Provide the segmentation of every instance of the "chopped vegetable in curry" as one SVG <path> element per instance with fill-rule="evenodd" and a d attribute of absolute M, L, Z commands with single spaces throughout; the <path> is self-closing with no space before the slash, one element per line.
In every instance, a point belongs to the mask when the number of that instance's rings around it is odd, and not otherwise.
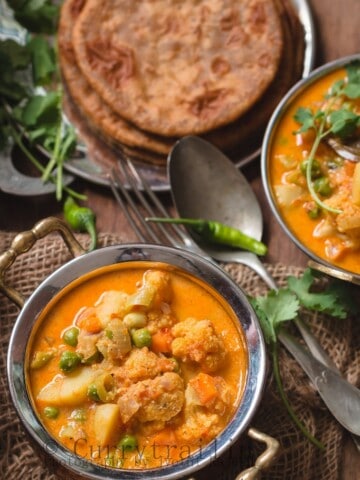
<path fill-rule="evenodd" d="M 247 352 L 237 318 L 221 297 L 204 284 L 173 268 L 147 268 L 137 262 L 137 266 L 107 270 L 99 276 L 81 282 L 56 302 L 45 315 L 34 338 L 29 363 L 29 374 L 33 401 L 44 425 L 58 441 L 83 458 L 109 467 L 135 469 L 158 467 L 184 459 L 216 437 L 224 428 L 234 413 L 243 391 L 247 368 Z"/>
<path fill-rule="evenodd" d="M 349 144 L 360 139 L 360 62 L 352 62 L 344 69 L 337 70 L 317 80 L 302 92 L 280 121 L 275 135 L 271 153 L 270 166 L 270 179 L 282 217 L 298 239 L 310 250 L 327 261 L 354 273 L 360 273 L 360 164 L 339 154 L 339 150 L 334 144 Z"/>

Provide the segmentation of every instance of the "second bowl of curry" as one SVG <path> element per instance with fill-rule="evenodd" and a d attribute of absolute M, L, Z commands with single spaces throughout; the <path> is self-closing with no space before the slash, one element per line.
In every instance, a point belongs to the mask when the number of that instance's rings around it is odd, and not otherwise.
<path fill-rule="evenodd" d="M 261 162 L 263 185 L 270 205 L 275 216 L 286 233 L 311 259 L 310 263 L 326 273 L 360 284 L 360 147 L 360 55 L 355 55 L 334 61 L 319 68 L 292 88 L 279 105 L 271 118 L 264 139 Z"/>

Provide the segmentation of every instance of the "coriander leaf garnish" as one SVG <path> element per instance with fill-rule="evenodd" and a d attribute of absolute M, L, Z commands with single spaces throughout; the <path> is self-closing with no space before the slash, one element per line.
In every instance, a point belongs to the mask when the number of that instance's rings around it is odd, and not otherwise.
<path fill-rule="evenodd" d="M 277 291 L 270 291 L 266 296 L 250 297 L 250 301 L 258 317 L 264 336 L 265 341 L 269 347 L 273 366 L 274 378 L 281 398 L 291 418 L 297 426 L 309 440 L 320 448 L 324 448 L 322 444 L 307 431 L 294 412 L 283 388 L 279 365 L 279 345 L 278 336 L 280 331 L 286 328 L 287 324 L 298 317 L 302 309 L 323 313 L 341 319 L 345 318 L 349 314 L 360 314 L 360 303 L 356 303 L 351 286 L 339 280 L 334 279 L 323 284 L 319 285 L 315 272 L 308 267 L 300 277 L 289 276 L 286 285 Z"/>
<path fill-rule="evenodd" d="M 258 314 L 260 323 L 263 330 L 265 339 L 267 343 L 276 343 L 277 339 L 277 334 L 279 326 L 285 321 L 292 320 L 296 318 L 300 306 L 297 297 L 288 289 L 281 289 L 277 291 L 271 290 L 266 296 L 258 297 L 251 300 L 253 306 Z"/>
<path fill-rule="evenodd" d="M 352 62 L 346 67 L 348 82 L 344 87 L 344 92 L 347 97 L 353 99 L 360 98 L 360 61 L 357 60 Z"/>
<path fill-rule="evenodd" d="M 305 132 L 312 128 L 317 129 L 317 122 L 320 118 L 324 116 L 324 112 L 318 111 L 315 115 L 310 108 L 299 107 L 294 116 L 294 118 L 298 123 L 302 125 L 300 129 L 295 132 L 298 133 Z"/>
<path fill-rule="evenodd" d="M 291 275 L 288 279 L 288 287 L 297 297 L 301 305 L 308 309 L 325 313 L 338 318 L 346 318 L 348 311 L 348 305 L 341 301 L 340 300 L 339 295 L 336 290 L 329 287 L 324 291 L 318 292 L 311 292 L 310 290 L 314 283 L 315 278 L 310 269 L 306 269 L 302 277 L 298 278 Z"/>
<path fill-rule="evenodd" d="M 330 128 L 330 132 L 339 137 L 344 138 L 351 136 L 355 132 L 357 128 L 360 124 L 360 116 L 355 113 L 344 108 L 336 110 L 330 113 L 329 118 Z"/>

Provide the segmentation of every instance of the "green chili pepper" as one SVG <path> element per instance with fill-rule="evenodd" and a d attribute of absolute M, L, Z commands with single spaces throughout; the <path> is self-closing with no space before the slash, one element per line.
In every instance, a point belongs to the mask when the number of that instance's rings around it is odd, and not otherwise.
<path fill-rule="evenodd" d="M 67 198 L 64 204 L 64 215 L 65 219 L 74 230 L 81 232 L 85 232 L 89 233 L 91 241 L 89 248 L 89 251 L 94 250 L 97 244 L 97 235 L 95 223 L 96 223 L 96 217 L 94 213 L 90 208 L 86 207 L 82 207 L 77 204 L 72 197 L 67 197 Z"/>
<path fill-rule="evenodd" d="M 243 249 L 250 251 L 258 255 L 265 255 L 267 252 L 267 246 L 263 243 L 245 234 L 239 230 L 215 221 L 209 221 L 202 219 L 176 218 L 166 218 L 150 217 L 145 220 L 154 222 L 173 223 L 187 225 L 194 231 L 200 235 L 203 240 L 212 243 L 220 244 Z"/>

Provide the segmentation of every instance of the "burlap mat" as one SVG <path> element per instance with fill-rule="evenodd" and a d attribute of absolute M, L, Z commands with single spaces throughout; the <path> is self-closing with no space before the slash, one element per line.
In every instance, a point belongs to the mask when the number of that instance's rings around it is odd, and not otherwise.
<path fill-rule="evenodd" d="M 325 451 L 321 451 L 308 442 L 291 422 L 279 398 L 270 372 L 265 393 L 259 409 L 252 422 L 252 426 L 278 439 L 282 446 L 282 453 L 275 465 L 264 475 L 264 479 L 309 480 L 340 480 L 341 462 L 345 433 L 329 414 L 302 371 L 288 354 L 282 350 L 281 355 L 281 368 L 286 390 L 296 412 L 312 433 L 326 445 Z M 57 476 L 49 471 L 46 464 L 39 460 L 27 440 L 12 405 L 8 391 L 6 375 L 6 355 L 10 333 L 18 312 L 17 308 L 0 294 L 0 367 L 1 371 L 0 384 L 0 470 L 2 479 L 11 480 L 57 480 Z M 308 318 L 320 340 L 340 369 L 353 384 L 360 385 L 360 352 L 358 348 L 360 336 L 360 322 L 329 319 L 319 314 Z M 8 283 L 15 287 L 25 295 L 29 295 L 48 274 L 71 258 L 58 235 L 52 235 L 37 243 L 30 252 L 20 256 L 8 272 Z M 231 449 L 211 465 L 211 472 L 207 469 L 196 474 L 197 480 L 215 478 L 221 480 L 233 480 L 238 472 L 253 464 L 255 458 L 263 449 L 263 445 L 254 443 L 245 435 Z M 250 295 L 264 294 L 267 288 L 255 273 L 246 267 L 232 264 L 225 267 L 238 284 Z M 276 265 L 268 268 L 280 286 L 284 283 L 287 276 L 300 274 L 301 269 Z M 104 246 L 123 242 L 120 237 L 113 235 L 102 235 L 99 242 Z M 9 246 L 14 234 L 0 232 L 0 253 Z M 86 246 L 86 237 L 79 235 L 79 241 Z"/>

